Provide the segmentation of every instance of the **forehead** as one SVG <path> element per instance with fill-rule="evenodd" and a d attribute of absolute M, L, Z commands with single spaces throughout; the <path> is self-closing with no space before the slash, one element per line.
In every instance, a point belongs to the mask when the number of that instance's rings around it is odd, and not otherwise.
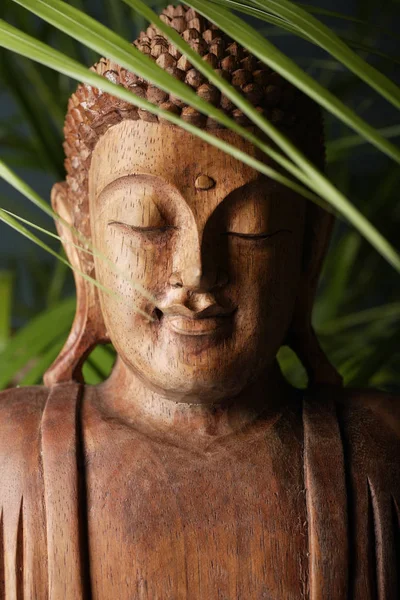
<path fill-rule="evenodd" d="M 103 135 L 97 144 L 92 156 L 89 178 L 89 190 L 91 198 L 97 198 L 106 187 L 113 182 L 128 175 L 151 175 L 157 177 L 159 185 L 167 184 L 176 188 L 189 204 L 193 198 L 193 194 L 197 197 L 204 195 L 204 177 L 209 178 L 216 183 L 206 192 L 222 199 L 234 190 L 260 178 L 255 170 L 182 129 L 163 124 L 126 120 L 111 128 Z M 218 130 L 215 135 L 254 156 L 254 149 L 250 143 L 225 130 Z"/>

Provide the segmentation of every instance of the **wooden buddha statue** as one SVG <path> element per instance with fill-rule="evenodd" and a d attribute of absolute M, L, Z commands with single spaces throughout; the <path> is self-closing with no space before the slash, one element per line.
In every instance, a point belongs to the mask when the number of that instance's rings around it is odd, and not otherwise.
<path fill-rule="evenodd" d="M 66 123 L 67 182 L 55 186 L 52 198 L 56 211 L 86 235 L 109 262 L 74 249 L 68 228 L 60 229 L 70 261 L 115 293 L 106 295 L 77 274 L 77 311 L 71 334 L 58 360 L 45 376 L 45 386 L 7 390 L 0 395 L 0 598 L 43 600 L 295 600 L 400 599 L 398 572 L 400 557 L 400 413 L 398 401 L 378 392 L 346 390 L 321 350 L 311 327 L 311 311 L 318 277 L 332 225 L 332 216 L 191 134 L 87 86 L 80 86 L 70 101 Z M 163 17 L 197 48 L 321 167 L 324 153 L 318 110 L 303 96 L 191 10 L 168 7 Z M 124 86 L 252 154 L 259 156 L 250 144 L 111 62 L 101 59 L 96 71 Z M 152 27 L 135 43 L 203 94 L 244 125 L 245 117 L 200 76 Z M 99 386 L 84 386 L 80 372 L 82 362 L 96 343 L 112 342 L 119 356 L 110 378 Z M 276 355 L 281 344 L 290 344 L 309 372 L 309 388 L 304 392 L 289 386 L 277 366 Z M 146 296 L 131 280 L 148 290 Z"/>

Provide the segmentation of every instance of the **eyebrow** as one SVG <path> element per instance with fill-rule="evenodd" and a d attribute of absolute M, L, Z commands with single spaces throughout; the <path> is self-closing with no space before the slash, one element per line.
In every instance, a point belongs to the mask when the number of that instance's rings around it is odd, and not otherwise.
<path fill-rule="evenodd" d="M 167 187 L 174 190 L 185 199 L 185 198 L 181 191 L 174 185 L 161 176 L 148 173 L 135 173 L 121 176 L 106 185 L 97 195 L 97 200 L 100 200 L 101 205 L 105 194 L 108 193 L 112 193 L 125 183 L 137 185 L 148 182 L 156 182 L 163 187 Z M 259 180 L 255 179 L 251 179 L 243 184 L 228 190 L 221 202 L 240 189 L 244 190 L 249 186 L 253 185 Z M 193 181 L 193 188 L 195 187 Z"/>
<path fill-rule="evenodd" d="M 135 184 L 144 183 L 148 180 L 157 181 L 164 185 L 171 185 L 163 177 L 148 173 L 135 173 L 133 174 L 123 175 L 112 181 L 96 193 L 98 198 L 105 192 L 112 192 L 116 188 L 120 186 L 128 180 Z"/>

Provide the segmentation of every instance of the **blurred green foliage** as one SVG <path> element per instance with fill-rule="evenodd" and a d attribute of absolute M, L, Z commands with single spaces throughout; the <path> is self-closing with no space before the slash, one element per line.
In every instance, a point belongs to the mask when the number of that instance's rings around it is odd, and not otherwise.
<path fill-rule="evenodd" d="M 348 385 L 400 390 L 400 354 L 398 341 L 400 332 L 400 279 L 391 268 L 361 236 L 342 222 L 338 222 L 325 266 L 314 313 L 314 324 L 324 348 Z M 58 354 L 67 336 L 73 318 L 75 302 L 71 274 L 63 264 L 39 261 L 32 255 L 23 259 L 31 300 L 28 305 L 15 291 L 22 268 L 14 259 L 0 275 L 0 389 L 12 385 L 29 385 L 41 382 L 42 374 Z M 68 97 L 76 86 L 71 80 L 20 57 L 0 51 L 0 98 L 12 98 L 14 113 L 0 124 L 0 156 L 12 167 L 50 175 L 55 181 L 63 178 L 62 126 Z M 400 172 L 396 165 L 327 116 L 326 120 L 328 173 L 332 181 L 349 197 L 394 245 L 399 246 L 400 206 L 398 199 Z M 400 134 L 396 110 L 391 110 L 364 84 L 344 69 L 339 63 L 277 27 L 252 19 L 251 23 L 276 43 L 305 69 L 346 103 L 394 140 Z M 353 20 L 323 15 L 318 17 L 359 48 L 364 57 L 396 81 L 399 74 L 399 58 L 396 54 L 396 26 L 399 8 L 395 0 L 359 0 L 350 16 Z M 94 53 L 28 13 L 10 0 L 2 0 L 0 17 L 89 66 L 99 58 Z M 125 4 L 111 0 L 70 0 L 70 4 L 86 11 L 129 40 L 147 25 Z M 89 384 L 101 381 L 110 371 L 114 358 L 112 347 L 97 347 L 84 366 L 85 379 Z M 295 356 L 287 349 L 282 349 L 279 356 L 282 367 L 292 382 L 301 387 L 306 383 L 304 373 Z M 12 210 L 12 200 L 2 196 L 0 206 Z M 167 2 L 148 2 L 156 10 L 161 9 Z M 315 0 L 314 6 L 322 10 L 328 6 L 321 0 Z M 23 216 L 29 219 L 31 210 L 27 207 Z M 376 53 L 370 55 L 364 50 L 372 47 Z"/>

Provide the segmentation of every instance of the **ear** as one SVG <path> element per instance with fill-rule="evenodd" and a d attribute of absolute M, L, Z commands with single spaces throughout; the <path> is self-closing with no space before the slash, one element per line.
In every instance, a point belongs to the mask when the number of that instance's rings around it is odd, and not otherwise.
<path fill-rule="evenodd" d="M 309 203 L 306 220 L 304 261 L 303 270 L 291 325 L 288 335 L 287 343 L 297 355 L 303 364 L 307 372 L 310 386 L 321 384 L 342 385 L 342 378 L 329 361 L 321 347 L 312 325 L 312 312 L 320 274 L 329 243 L 334 222 L 333 216 L 321 208 L 313 204 Z"/>
<path fill-rule="evenodd" d="M 106 343 L 108 340 L 100 307 L 97 288 L 84 279 L 80 274 L 74 271 L 77 299 L 76 313 L 70 333 L 65 344 L 58 357 L 44 375 L 44 382 L 47 387 L 63 382 L 74 381 L 83 382 L 82 367 L 85 360 L 95 346 L 99 343 Z M 57 221 L 56 226 L 59 234 L 63 241 L 65 251 L 72 266 L 94 278 L 94 264 L 91 256 L 78 250 L 71 242 L 82 245 L 80 241 L 75 238 L 71 230 Z M 68 202 L 67 185 L 63 183 L 54 185 L 51 195 L 51 200 L 54 211 L 68 223 L 73 225 L 72 212 Z"/>

